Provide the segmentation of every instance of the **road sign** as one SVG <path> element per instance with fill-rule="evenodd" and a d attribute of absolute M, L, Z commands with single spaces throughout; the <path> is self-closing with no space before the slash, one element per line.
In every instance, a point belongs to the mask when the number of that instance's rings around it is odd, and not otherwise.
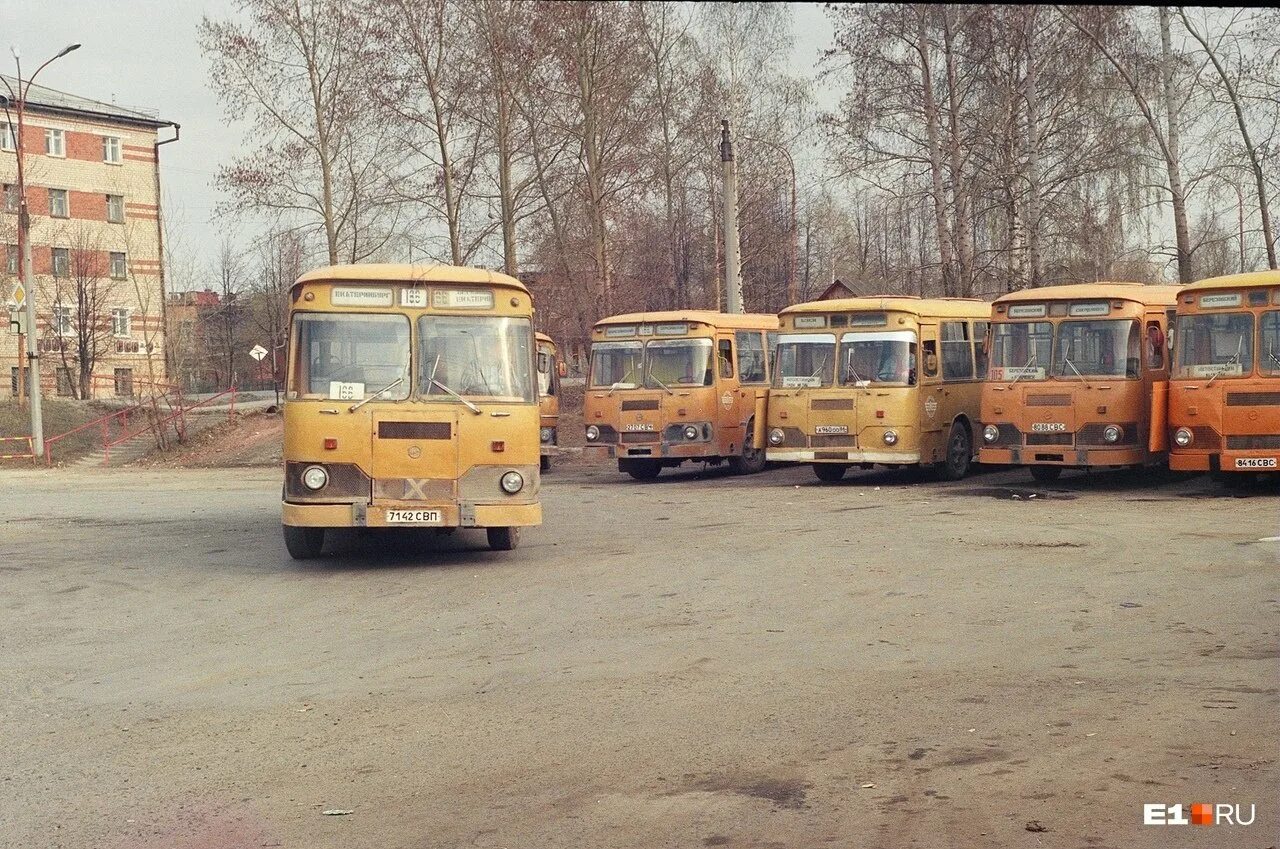
<path fill-rule="evenodd" d="M 249 351 L 249 355 L 259 362 L 263 360 L 269 351 L 260 345 L 256 345 Z"/>
<path fill-rule="evenodd" d="M 25 309 L 25 288 L 21 282 L 15 282 L 11 301 L 13 305 L 10 309 L 19 310 Z"/>

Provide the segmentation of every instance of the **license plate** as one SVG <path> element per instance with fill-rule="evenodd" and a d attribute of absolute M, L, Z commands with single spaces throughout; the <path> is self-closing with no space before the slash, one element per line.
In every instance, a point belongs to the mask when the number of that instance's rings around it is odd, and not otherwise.
<path fill-rule="evenodd" d="M 1065 423 L 1049 422 L 1040 422 L 1031 424 L 1031 430 L 1034 432 L 1066 432 L 1066 427 Z"/>
<path fill-rule="evenodd" d="M 848 425 L 819 425 L 814 428 L 815 434 L 821 435 L 848 434 Z"/>
<path fill-rule="evenodd" d="M 1235 468 L 1240 469 L 1254 469 L 1277 468 L 1277 463 L 1276 458 L 1235 458 Z"/>
<path fill-rule="evenodd" d="M 652 432 L 654 429 L 654 425 L 650 423 L 630 423 L 623 426 L 623 430 L 633 432 Z"/>
<path fill-rule="evenodd" d="M 443 525 L 443 514 L 441 510 L 435 509 L 400 510 L 394 509 L 387 509 L 385 517 L 388 524 Z"/>

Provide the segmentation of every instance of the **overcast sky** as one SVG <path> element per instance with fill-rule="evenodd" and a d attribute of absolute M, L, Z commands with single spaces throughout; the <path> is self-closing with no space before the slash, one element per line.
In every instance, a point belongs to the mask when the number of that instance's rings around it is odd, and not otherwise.
<path fill-rule="evenodd" d="M 196 43 L 196 30 L 202 15 L 225 16 L 233 10 L 232 2 L 185 0 L 0 0 L 0 71 L 14 73 L 9 44 L 19 47 L 27 73 L 68 43 L 81 42 L 82 48 L 46 68 L 37 81 L 43 85 L 94 99 L 153 112 L 181 125 L 181 141 L 161 148 L 165 212 L 204 266 L 210 263 L 222 234 L 235 226 L 245 235 L 253 233 L 253 225 L 216 220 L 214 210 L 221 196 L 211 183 L 218 166 L 234 157 L 243 129 L 226 121 L 217 98 L 208 87 L 206 64 Z M 795 42 L 793 73 L 811 77 L 818 52 L 830 42 L 831 28 L 818 3 L 794 6 Z"/>

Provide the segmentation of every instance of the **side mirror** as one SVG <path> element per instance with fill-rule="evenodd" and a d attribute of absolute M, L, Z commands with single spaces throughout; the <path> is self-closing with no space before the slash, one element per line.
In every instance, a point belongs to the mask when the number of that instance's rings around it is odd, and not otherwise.
<path fill-rule="evenodd" d="M 557 370 L 558 376 L 562 378 L 566 377 L 568 373 L 567 364 L 563 360 L 557 361 Z"/>

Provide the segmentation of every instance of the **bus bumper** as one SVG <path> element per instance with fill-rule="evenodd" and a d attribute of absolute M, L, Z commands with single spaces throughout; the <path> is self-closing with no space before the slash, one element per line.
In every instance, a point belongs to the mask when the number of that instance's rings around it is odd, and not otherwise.
<path fill-rule="evenodd" d="M 1189 452 L 1171 451 L 1169 455 L 1169 467 L 1175 471 L 1206 472 L 1239 472 L 1244 473 L 1280 471 L 1280 452 L 1272 451 L 1245 450 L 1228 452 Z"/>
<path fill-rule="evenodd" d="M 511 504 L 424 505 L 416 502 L 401 505 L 333 504 L 296 504 L 282 501 L 282 523 L 289 526 L 334 528 L 351 527 L 479 527 L 519 527 L 540 525 L 542 521 L 541 503 Z M 439 509 L 442 515 L 441 524 L 432 526 L 395 524 L 386 522 L 386 509 Z"/>
<path fill-rule="evenodd" d="M 766 449 L 766 459 L 770 462 L 825 462 L 858 464 L 863 463 L 890 465 L 915 465 L 921 463 L 921 455 L 918 451 L 908 452 L 815 449 L 801 450 L 782 450 Z"/>
<path fill-rule="evenodd" d="M 720 456 L 714 442 L 699 441 L 701 442 L 671 444 L 667 443 L 659 443 L 621 446 L 612 444 L 584 446 L 583 457 L 595 461 L 614 459 L 700 459 Z"/>
<path fill-rule="evenodd" d="M 979 462 L 984 464 L 1007 465 L 1053 465 L 1071 467 L 1093 467 L 1143 465 L 1149 461 L 1151 456 L 1142 447 L 1106 448 L 1075 448 L 1067 446 L 1031 446 L 1007 448 L 979 448 Z"/>

